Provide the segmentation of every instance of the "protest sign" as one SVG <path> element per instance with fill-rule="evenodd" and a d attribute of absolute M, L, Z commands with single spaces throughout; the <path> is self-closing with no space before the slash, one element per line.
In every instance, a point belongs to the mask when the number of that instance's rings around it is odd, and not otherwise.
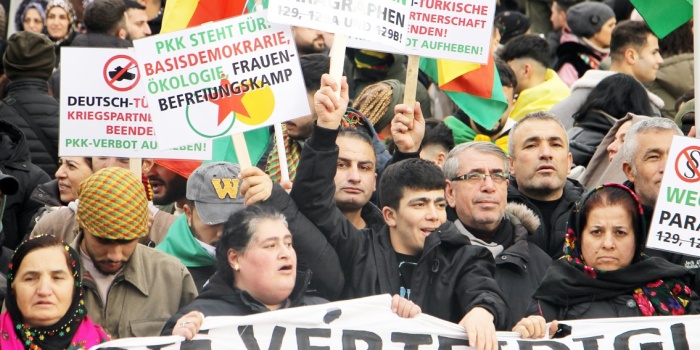
<path fill-rule="evenodd" d="M 647 247 L 693 256 L 700 257 L 700 140 L 682 136 L 674 136 L 668 157 L 647 240 Z"/>
<path fill-rule="evenodd" d="M 289 27 L 266 22 L 264 11 L 246 15 L 183 30 L 137 40 L 134 44 L 140 67 L 146 81 L 146 94 L 149 101 L 157 139 L 162 147 L 173 147 L 188 143 L 240 133 L 310 114 L 305 87 L 297 54 Z"/>
<path fill-rule="evenodd" d="M 398 50 L 377 44 L 363 37 L 359 38 L 356 33 L 350 37 L 347 44 L 350 47 L 377 51 L 407 54 L 425 57 L 463 61 L 486 64 L 490 53 L 491 37 L 495 12 L 495 0 L 458 0 L 454 1 L 446 0 L 408 0 L 413 1 L 405 6 L 410 8 L 406 23 L 407 31 L 405 42 L 406 46 Z"/>
<path fill-rule="evenodd" d="M 286 1 L 282 0 L 268 0 L 268 19 L 272 22 L 307 27 L 338 34 L 358 36 L 381 45 L 387 45 L 397 50 L 402 50 L 405 42 L 408 7 L 405 0 L 379 0 L 375 1 L 357 0 L 333 0 L 329 1 L 309 0 Z"/>
<path fill-rule="evenodd" d="M 182 143 L 176 149 L 159 150 L 148 102 L 144 95 L 142 86 L 145 82 L 138 67 L 133 50 L 127 49 L 97 48 L 80 48 L 64 47 L 61 54 L 64 61 L 72 63 L 62 66 L 60 109 L 60 133 L 59 156 L 103 156 L 140 158 L 211 159 L 212 149 L 212 141 Z"/>
<path fill-rule="evenodd" d="M 123 339 L 103 344 L 92 349 L 120 348 L 125 349 L 144 349 L 150 345 L 165 345 L 162 349 L 355 349 L 468 349 L 465 331 L 461 326 L 423 314 L 411 319 L 400 318 L 390 310 L 391 297 L 387 294 L 371 297 L 298 308 L 280 310 L 242 317 L 206 317 L 203 327 L 208 334 L 199 334 L 194 340 L 181 347 L 183 337 L 143 338 Z M 655 349 L 676 350 L 700 348 L 700 336 L 688 331 L 700 327 L 700 316 L 667 316 L 663 317 L 646 317 L 584 320 L 578 321 L 559 321 L 571 326 L 571 335 L 558 339 L 534 340 L 523 340 L 514 332 L 499 332 L 498 339 L 501 350 L 540 350 Z"/>

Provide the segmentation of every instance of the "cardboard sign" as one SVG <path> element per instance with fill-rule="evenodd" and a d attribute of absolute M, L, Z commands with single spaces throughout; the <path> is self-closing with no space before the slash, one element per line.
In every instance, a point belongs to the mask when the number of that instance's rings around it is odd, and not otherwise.
<path fill-rule="evenodd" d="M 674 136 L 667 162 L 647 240 L 647 247 L 693 256 L 700 257 L 700 140 L 682 136 Z"/>
<path fill-rule="evenodd" d="M 101 156 L 141 158 L 211 159 L 212 145 L 209 141 L 177 145 L 177 149 L 159 150 L 148 102 L 143 92 L 144 83 L 133 50 L 127 49 L 63 47 L 61 52 L 64 62 L 71 62 L 62 66 L 60 110 L 60 133 L 59 156 Z"/>
<path fill-rule="evenodd" d="M 273 22 L 318 29 L 323 31 L 351 36 L 358 36 L 381 45 L 389 46 L 397 50 L 402 50 L 405 44 L 408 7 L 405 0 L 377 0 L 373 1 L 357 0 L 336 0 L 328 1 L 306 0 L 289 1 L 281 0 L 269 0 L 268 7 L 268 19 Z"/>
<path fill-rule="evenodd" d="M 160 349 L 392 349 L 471 349 L 467 344 L 467 336 L 463 327 L 423 314 L 411 319 L 400 318 L 390 310 L 391 298 L 388 294 L 313 306 L 280 310 L 242 317 L 206 317 L 203 328 L 208 330 L 207 334 L 198 334 L 192 342 L 183 343 L 184 337 L 127 338 L 105 343 L 92 349 L 145 349 L 149 346 L 158 345 Z M 525 340 L 519 338 L 519 334 L 511 332 L 498 332 L 499 345 L 502 350 L 586 350 L 609 349 L 619 350 L 638 349 L 700 349 L 700 337 L 693 330 L 700 326 L 700 316 L 665 316 L 661 317 L 646 317 L 560 321 L 572 327 L 572 334 L 562 339 Z"/>
<path fill-rule="evenodd" d="M 159 145 L 166 148 L 243 132 L 285 121 L 310 114 L 304 82 L 290 27 L 266 22 L 264 11 L 183 30 L 145 38 L 133 42 L 146 85 L 146 95 L 148 99 Z"/>

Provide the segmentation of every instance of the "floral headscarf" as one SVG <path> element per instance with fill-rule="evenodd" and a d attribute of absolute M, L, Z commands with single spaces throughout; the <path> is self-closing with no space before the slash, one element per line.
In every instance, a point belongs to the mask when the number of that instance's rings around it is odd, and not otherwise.
<path fill-rule="evenodd" d="M 605 188 L 619 188 L 625 190 L 635 201 L 637 208 L 637 222 L 633 222 L 635 233 L 635 254 L 631 264 L 635 264 L 648 258 L 643 252 L 645 246 L 647 231 L 643 210 L 637 195 L 631 190 L 622 184 L 609 183 L 597 187 L 588 192 L 580 201 L 570 215 L 564 250 L 565 254 L 562 258 L 567 260 L 569 264 L 581 271 L 587 276 L 596 279 L 607 271 L 597 269 L 588 265 L 582 257 L 580 243 L 584 219 L 582 212 L 585 208 L 586 203 L 593 194 Z M 655 279 L 634 290 L 633 296 L 640 310 L 644 316 L 663 315 L 684 315 L 692 293 L 691 289 L 678 278 Z"/>
<path fill-rule="evenodd" d="M 53 41 L 55 45 L 60 45 L 64 41 L 70 38 L 74 34 L 77 27 L 77 16 L 73 6 L 68 0 L 50 0 L 47 5 L 45 12 L 47 17 L 48 17 L 50 10 L 55 7 L 59 7 L 65 10 L 68 16 L 69 23 L 67 32 L 65 36 L 61 38 L 53 38 L 49 36 L 47 26 L 44 26 L 44 31 L 47 36 Z"/>

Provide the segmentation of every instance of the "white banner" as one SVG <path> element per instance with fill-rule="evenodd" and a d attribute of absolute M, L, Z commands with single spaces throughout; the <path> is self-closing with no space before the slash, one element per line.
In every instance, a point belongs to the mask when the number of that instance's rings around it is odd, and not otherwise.
<path fill-rule="evenodd" d="M 265 10 L 254 13 L 179 31 L 140 39 L 134 42 L 140 69 L 146 81 L 146 92 L 160 148 L 168 148 L 243 132 L 285 121 L 310 114 L 304 82 L 296 49 L 289 26 L 269 23 L 265 20 Z"/>
<path fill-rule="evenodd" d="M 466 345 L 466 332 L 458 325 L 423 314 L 411 319 L 400 318 L 390 310 L 390 295 L 382 295 L 371 297 L 299 308 L 288 309 L 242 317 L 207 317 L 202 329 L 208 329 L 208 335 L 200 334 L 191 342 L 183 342 L 183 337 L 127 338 L 106 343 L 92 349 L 145 349 L 149 346 L 158 345 L 163 349 L 310 349 L 318 350 L 333 349 L 441 349 L 472 349 Z M 513 332 L 499 332 L 499 343 L 502 350 L 594 350 L 603 349 L 626 350 L 677 350 L 700 349 L 700 336 L 691 330 L 700 328 L 700 316 L 660 316 L 652 317 L 601 319 L 561 322 L 571 326 L 571 334 L 561 339 L 535 340 L 522 340 Z"/>
<path fill-rule="evenodd" d="M 145 81 L 142 77 L 132 49 L 62 47 L 63 62 L 71 62 L 62 66 L 60 109 L 60 133 L 59 156 L 101 156 L 142 158 L 212 159 L 212 142 L 208 140 L 170 150 L 159 150 L 148 102 L 144 93 Z"/>
<path fill-rule="evenodd" d="M 647 247 L 693 256 L 700 257 L 700 140 L 682 136 L 674 136 L 667 162 L 647 240 Z"/>

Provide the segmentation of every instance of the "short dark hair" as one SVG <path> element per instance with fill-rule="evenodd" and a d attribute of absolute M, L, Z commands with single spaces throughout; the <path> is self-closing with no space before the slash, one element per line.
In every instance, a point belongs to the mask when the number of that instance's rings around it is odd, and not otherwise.
<path fill-rule="evenodd" d="M 675 101 L 674 107 L 676 111 L 679 111 L 682 103 L 685 103 L 695 98 L 694 91 L 694 89 L 692 89 L 686 92 Z"/>
<path fill-rule="evenodd" d="M 534 34 L 524 34 L 510 40 L 503 48 L 500 54 L 501 59 L 506 62 L 522 58 L 530 58 L 540 63 L 543 67 L 548 68 L 550 65 L 551 58 L 549 45 L 546 39 Z"/>
<path fill-rule="evenodd" d="M 639 115 L 649 116 L 652 115 L 651 103 L 648 96 L 647 90 L 634 78 L 626 74 L 619 73 L 605 78 L 599 82 L 595 88 L 591 91 L 586 100 L 574 117 L 577 120 L 591 111 L 600 110 L 618 119 L 624 118 L 629 112 Z"/>
<path fill-rule="evenodd" d="M 385 168 L 380 181 L 379 192 L 380 205 L 398 209 L 402 198 L 406 189 L 415 190 L 445 190 L 445 180 L 442 170 L 436 165 L 429 161 L 417 158 L 411 158 L 392 164 Z"/>
<path fill-rule="evenodd" d="M 501 59 L 496 59 L 495 63 L 502 86 L 511 88 L 516 89 L 518 84 L 517 78 L 513 70 L 506 62 Z"/>
<path fill-rule="evenodd" d="M 233 272 L 228 261 L 228 250 L 232 249 L 239 253 L 244 253 L 254 234 L 259 223 L 266 220 L 277 220 L 282 222 L 287 225 L 286 217 L 276 209 L 267 206 L 251 205 L 231 215 L 224 225 L 223 232 L 216 248 L 217 272 L 221 274 L 226 281 L 233 281 Z"/>
<path fill-rule="evenodd" d="M 330 68 L 330 59 L 327 55 L 318 53 L 319 54 L 313 54 L 303 55 L 299 57 L 300 62 L 305 85 L 308 93 L 312 94 L 320 89 L 320 83 L 322 75 L 329 72 Z"/>
<path fill-rule="evenodd" d="M 125 28 L 125 16 L 126 6 L 123 0 L 95 0 L 85 7 L 83 18 L 88 33 L 95 33 L 112 35 L 116 35 L 119 29 Z"/>
<path fill-rule="evenodd" d="M 374 151 L 374 147 L 372 137 L 361 126 L 357 125 L 358 126 L 345 127 L 341 127 L 337 136 L 337 138 L 344 137 L 353 139 L 368 144 Z M 374 161 L 376 166 L 377 161 L 376 152 L 373 152 L 375 158 Z"/>
<path fill-rule="evenodd" d="M 693 21 L 688 21 L 683 25 L 674 30 L 662 39 L 659 40 L 659 46 L 661 57 L 668 57 L 685 53 L 694 53 L 693 32 Z"/>
<path fill-rule="evenodd" d="M 422 143 L 423 146 L 437 145 L 443 148 L 447 153 L 455 147 L 455 143 L 452 130 L 442 121 L 434 119 L 426 120 L 425 133 Z"/>
<path fill-rule="evenodd" d="M 636 50 L 639 50 L 647 44 L 647 38 L 649 34 L 654 35 L 650 28 L 645 22 L 641 21 L 626 20 L 621 22 L 616 25 L 611 35 L 610 50 L 611 59 L 616 60 L 620 59 L 626 49 L 630 46 Z"/>

